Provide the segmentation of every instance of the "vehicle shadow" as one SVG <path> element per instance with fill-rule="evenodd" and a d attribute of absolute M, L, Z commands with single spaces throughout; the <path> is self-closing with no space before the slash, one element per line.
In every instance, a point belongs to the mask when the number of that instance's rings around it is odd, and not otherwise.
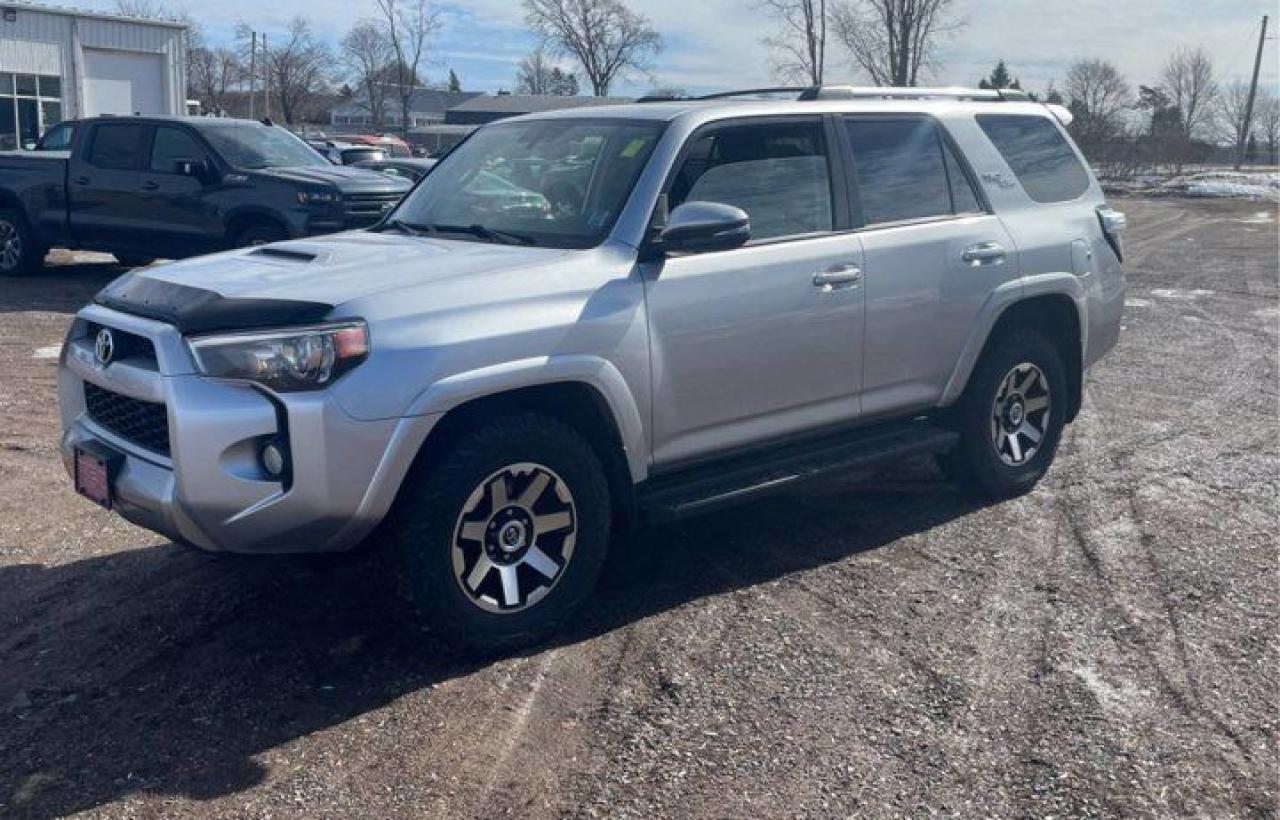
<path fill-rule="evenodd" d="M 74 313 L 90 301 L 101 288 L 129 269 L 102 255 L 93 255 L 109 261 L 80 262 L 70 255 L 55 250 L 50 256 L 46 266 L 37 272 L 20 276 L 0 277 L 0 313 L 35 311 Z"/>
<path fill-rule="evenodd" d="M 280 558 L 226 559 L 167 544 L 96 557 L 58 566 L 17 565 L 0 568 L 0 814 L 45 817 L 89 810 L 137 791 L 206 799 L 236 793 L 263 780 L 268 770 L 254 755 L 348 720 L 438 682 L 467 675 L 483 665 L 447 652 L 432 636 L 410 626 L 379 561 L 350 562 L 320 571 L 306 561 Z M 579 643 L 704 596 L 716 595 L 849 558 L 973 512 L 976 508 L 939 479 L 931 462 L 898 466 L 891 472 L 809 487 L 681 524 L 645 530 L 618 549 L 584 617 L 554 643 Z"/>

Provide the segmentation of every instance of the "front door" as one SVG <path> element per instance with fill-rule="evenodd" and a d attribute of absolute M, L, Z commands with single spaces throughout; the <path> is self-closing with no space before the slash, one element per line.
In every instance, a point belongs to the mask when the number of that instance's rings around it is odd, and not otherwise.
<path fill-rule="evenodd" d="M 864 294 L 858 276 L 863 260 L 858 236 L 845 230 L 848 210 L 837 202 L 827 131 L 820 116 L 773 121 L 763 118 L 709 127 L 694 134 L 666 191 L 671 209 L 686 201 L 720 202 L 744 209 L 751 219 L 752 239 L 740 249 L 670 257 L 645 272 L 653 370 L 652 443 L 655 468 L 858 417 Z"/>
<path fill-rule="evenodd" d="M 155 128 L 147 166 L 141 178 L 141 203 L 151 220 L 147 235 L 147 245 L 151 254 L 159 256 L 188 256 L 212 250 L 221 243 L 223 231 L 217 211 L 206 191 L 212 177 L 198 178 L 178 172 L 180 163 L 204 162 L 213 174 L 213 166 L 203 146 L 187 131 L 181 127 L 161 125 Z"/>

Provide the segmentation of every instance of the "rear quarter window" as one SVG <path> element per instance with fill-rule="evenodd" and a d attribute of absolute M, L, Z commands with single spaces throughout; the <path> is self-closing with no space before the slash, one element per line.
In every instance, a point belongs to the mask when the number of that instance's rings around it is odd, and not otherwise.
<path fill-rule="evenodd" d="M 1042 203 L 1060 202 L 1076 199 L 1089 188 L 1089 175 L 1058 128 L 1046 117 L 1023 115 L 978 115 L 977 120 L 979 125 L 1003 157 L 1032 199 Z"/>

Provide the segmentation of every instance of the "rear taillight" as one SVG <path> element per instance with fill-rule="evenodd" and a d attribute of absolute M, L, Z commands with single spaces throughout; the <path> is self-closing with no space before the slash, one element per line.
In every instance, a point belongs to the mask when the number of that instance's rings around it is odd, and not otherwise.
<path fill-rule="evenodd" d="M 1116 255 L 1119 261 L 1123 261 L 1122 237 L 1127 225 L 1127 219 L 1126 215 L 1107 206 L 1100 206 L 1096 211 L 1103 233 Z"/>

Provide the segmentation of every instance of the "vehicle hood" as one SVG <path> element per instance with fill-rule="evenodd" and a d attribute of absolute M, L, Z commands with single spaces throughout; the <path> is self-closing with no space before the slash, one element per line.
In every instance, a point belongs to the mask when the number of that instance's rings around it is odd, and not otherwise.
<path fill-rule="evenodd" d="M 182 319 L 164 315 L 158 303 L 171 300 L 178 313 L 199 313 L 201 300 L 217 304 L 218 326 L 249 326 L 278 320 L 270 315 L 260 321 L 237 321 L 234 316 L 236 306 L 309 305 L 306 316 L 325 315 L 333 308 L 356 299 L 453 278 L 539 266 L 555 261 L 570 251 L 356 231 L 244 249 L 160 265 L 129 273 L 100 292 L 98 301 L 118 309 L 172 321 L 184 329 L 209 329 L 210 316 Z"/>
<path fill-rule="evenodd" d="M 370 191 L 387 192 L 408 191 L 411 186 L 407 181 L 390 177 L 368 169 L 352 166 L 318 165 L 294 167 L 261 169 L 250 172 L 256 177 L 273 179 L 300 184 L 333 185 L 346 192 L 361 192 Z"/>

